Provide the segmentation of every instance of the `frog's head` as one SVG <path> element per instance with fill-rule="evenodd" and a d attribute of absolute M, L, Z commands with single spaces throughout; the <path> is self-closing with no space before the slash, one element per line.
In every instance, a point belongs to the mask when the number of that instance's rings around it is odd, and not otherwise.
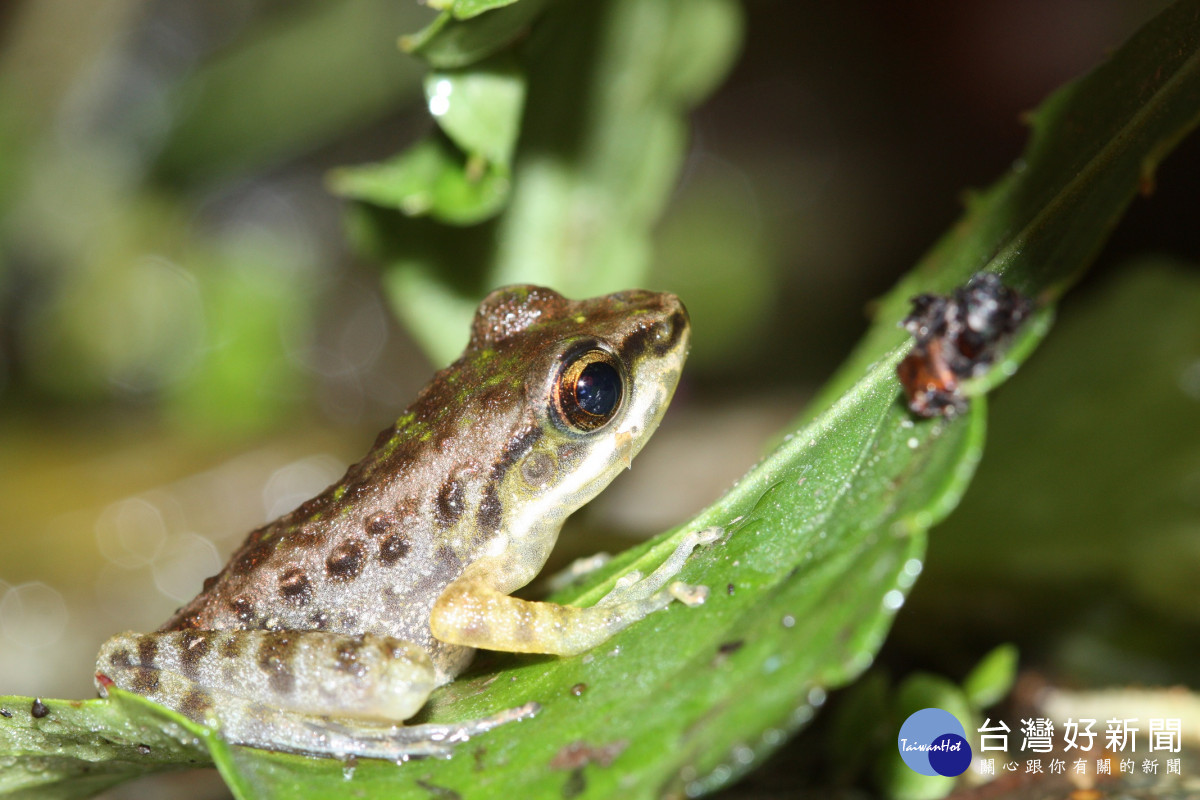
<path fill-rule="evenodd" d="M 513 427 L 505 451 L 503 475 L 498 474 L 504 531 L 514 540 L 543 531 L 556 534 L 562 519 L 597 495 L 634 458 L 659 424 L 678 382 L 689 344 L 689 320 L 683 304 L 673 294 L 629 291 L 573 302 L 548 289 L 532 286 L 514 286 L 496 290 L 485 299 L 476 314 L 468 353 L 484 354 L 519 371 L 524 395 L 522 418 Z"/>

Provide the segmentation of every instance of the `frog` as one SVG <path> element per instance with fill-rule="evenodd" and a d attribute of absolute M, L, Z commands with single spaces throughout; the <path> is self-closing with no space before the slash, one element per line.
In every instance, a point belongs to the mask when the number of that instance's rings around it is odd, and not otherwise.
<path fill-rule="evenodd" d="M 142 696 L 213 729 L 232 744 L 319 757 L 404 759 L 451 754 L 456 743 L 539 712 L 537 701 L 465 722 L 404 724 L 425 705 L 431 693 L 463 672 L 477 649 L 572 656 L 589 651 L 636 622 L 679 601 L 692 607 L 705 601 L 707 589 L 674 580 L 695 549 L 718 538 L 711 530 L 685 533 L 664 562 L 648 574 L 629 572 L 593 606 L 580 607 L 514 597 L 545 565 L 566 517 L 596 496 L 642 450 L 672 399 L 690 344 L 688 311 L 674 294 L 634 290 L 574 301 L 548 288 L 520 284 L 492 291 L 477 308 L 463 355 L 434 376 L 413 402 L 339 481 L 286 515 L 251 532 L 220 572 L 205 580 L 200 592 L 153 633 L 124 632 L 109 639 L 98 652 L 95 681 L 102 697 L 113 687 Z"/>

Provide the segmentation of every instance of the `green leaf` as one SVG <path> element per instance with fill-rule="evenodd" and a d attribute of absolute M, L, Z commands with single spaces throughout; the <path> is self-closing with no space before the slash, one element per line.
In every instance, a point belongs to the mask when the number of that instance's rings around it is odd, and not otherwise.
<path fill-rule="evenodd" d="M 498 56 L 468 70 L 432 70 L 425 79 L 425 92 L 428 105 L 439 126 L 460 149 L 472 156 L 479 156 L 497 165 L 509 167 L 519 128 L 525 92 L 525 81 L 514 60 L 507 56 Z"/>
<path fill-rule="evenodd" d="M 490 1 L 463 3 L 463 17 L 458 12 L 459 2 L 451 9 L 444 11 L 421 32 L 401 38 L 401 46 L 408 52 L 421 58 L 435 68 L 450 69 L 468 66 L 493 55 L 508 46 L 522 34 L 550 0 L 524 0 L 508 3 Z"/>
<path fill-rule="evenodd" d="M 998 702 L 1012 689 L 1016 679 L 1019 653 L 1015 645 L 1004 644 L 997 647 L 987 654 L 964 679 L 963 690 L 972 706 L 977 709 L 983 709 L 991 706 Z"/>
<path fill-rule="evenodd" d="M 586 296 L 642 284 L 648 272 L 654 226 L 676 183 L 687 145 L 686 111 L 728 71 L 740 40 L 740 8 L 728 0 L 616 0 L 587 6 L 559 6 L 546 15 L 529 46 L 530 95 L 511 205 L 498 224 L 496 253 L 486 276 L 495 284 L 529 281 L 554 286 L 572 296 Z M 597 53 L 593 64 L 585 60 L 587 53 Z"/>
<path fill-rule="evenodd" d="M 0 797 L 70 798 L 87 797 L 113 785 L 149 772 L 206 766 L 212 761 L 200 741 L 214 738 L 211 732 L 138 696 L 114 691 L 111 699 L 79 701 L 51 700 L 41 701 L 48 713 L 36 718 L 31 714 L 34 698 L 0 696 Z"/>
<path fill-rule="evenodd" d="M 337 169 L 330 173 L 328 180 L 330 190 L 341 196 L 395 209 L 408 216 L 430 216 L 441 221 L 458 225 L 474 224 L 490 217 L 504 204 L 510 185 L 508 169 L 502 165 L 479 158 L 466 157 L 443 137 L 434 135 L 423 140 L 402 154 L 386 162 Z"/>
<path fill-rule="evenodd" d="M 647 284 L 654 227 L 670 195 L 682 164 L 687 141 L 686 112 L 729 68 L 740 41 L 740 8 L 730 0 L 608 0 L 594 3 L 553 5 L 542 17 L 521 49 L 522 65 L 531 78 L 508 205 L 487 233 L 489 248 L 464 267 L 473 271 L 469 296 L 475 299 L 496 286 L 524 281 L 552 286 L 570 297 L 590 296 Z M 417 251 L 407 242 L 388 257 L 387 272 L 407 274 L 388 286 L 422 287 L 420 296 L 391 295 L 397 311 L 423 342 L 432 343 L 431 358 L 446 364 L 462 350 L 470 320 L 470 307 L 462 303 L 464 263 L 436 250 Z M 523 1 L 462 23 L 443 22 L 456 30 L 526 7 L 532 0 Z M 448 320 L 430 309 L 460 306 L 459 317 Z M 448 326 L 457 329 L 455 336 L 438 336 Z"/>
<path fill-rule="evenodd" d="M 403 153 L 385 162 L 337 169 L 328 174 L 329 188 L 338 195 L 395 209 L 408 216 L 429 216 L 447 224 L 466 225 L 481 223 L 502 209 L 509 195 L 512 152 L 518 132 L 524 98 L 525 80 L 510 57 L 498 56 L 470 70 L 435 70 L 426 77 L 425 88 L 428 106 L 445 135 L 430 135 Z"/>
<path fill-rule="evenodd" d="M 450 5 L 455 18 L 460 20 L 469 19 L 491 10 L 511 5 L 519 0 L 454 0 Z"/>
<path fill-rule="evenodd" d="M 699 794 L 724 785 L 753 765 L 816 711 L 830 688 L 846 684 L 870 665 L 896 612 L 922 568 L 926 531 L 956 505 L 982 453 L 987 397 L 974 397 L 969 412 L 952 422 L 911 420 L 900 399 L 894 369 L 908 348 L 896 326 L 916 290 L 946 290 L 982 266 L 992 268 L 1048 306 L 1086 265 L 1152 166 L 1195 125 L 1200 105 L 1200 0 L 1186 0 L 1163 12 L 1092 75 L 1057 92 L 1037 113 L 1033 140 L 1022 166 L 970 204 L 967 216 L 881 304 L 877 320 L 859 350 L 793 432 L 722 499 L 683 526 L 617 558 L 588 583 L 555 599 L 591 604 L 623 573 L 656 565 L 684 531 L 719 524 L 726 539 L 694 557 L 680 577 L 713 589 L 707 603 L 699 608 L 671 607 L 624 631 L 596 651 L 571 659 L 489 654 L 473 673 L 437 691 L 419 721 L 453 721 L 537 700 L 544 708 L 535 719 L 504 726 L 458 748 L 453 758 L 396 765 L 368 761 L 355 765 L 223 746 L 216 736 L 203 739 L 238 797 L 421 797 L 449 792 L 472 797 L 650 797 Z M 626 23 L 644 18 L 650 5 L 622 4 Z M 662 174 L 636 203 L 651 210 Z M 587 763 L 558 758 L 568 751 L 592 757 Z M 617 225 L 646 226 L 645 216 L 630 216 Z M 535 225 L 530 237 L 561 232 Z M 643 41 L 622 42 L 643 56 Z M 1045 330 L 1026 340 L 1025 354 Z M 636 158 L 614 162 L 632 168 Z"/>

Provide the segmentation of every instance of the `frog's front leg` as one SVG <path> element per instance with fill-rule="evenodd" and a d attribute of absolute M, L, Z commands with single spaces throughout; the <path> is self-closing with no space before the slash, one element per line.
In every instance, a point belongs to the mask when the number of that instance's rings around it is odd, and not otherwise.
<path fill-rule="evenodd" d="M 626 576 L 594 607 L 578 607 L 524 600 L 507 594 L 525 584 L 528 566 L 503 555 L 480 559 L 467 568 L 441 595 L 432 608 L 430 623 L 434 636 L 448 643 L 503 651 L 573 655 L 589 650 L 631 624 L 668 605 L 674 598 L 694 606 L 704 600 L 706 589 L 676 583 L 663 588 L 680 570 L 696 546 L 711 543 L 721 536 L 719 527 L 688 533 L 664 563 L 646 578 L 635 572 Z"/>
<path fill-rule="evenodd" d="M 386 636 L 337 634 L 318 631 L 219 631 L 185 630 L 147 634 L 123 633 L 107 641 L 98 655 L 96 682 L 102 693 L 114 685 L 173 709 L 194 720 L 215 727 L 227 741 L 255 747 L 337 757 L 353 756 L 398 760 L 417 755 L 447 754 L 455 742 L 537 711 L 533 704 L 462 724 L 405 726 L 399 724 L 419 710 L 436 684 L 435 669 L 427 653 L 416 645 Z"/>

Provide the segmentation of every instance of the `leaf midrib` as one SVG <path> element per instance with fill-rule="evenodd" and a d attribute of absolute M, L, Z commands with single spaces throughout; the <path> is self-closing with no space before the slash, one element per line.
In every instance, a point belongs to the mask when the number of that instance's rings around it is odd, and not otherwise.
<path fill-rule="evenodd" d="M 1116 131 L 1049 200 L 1039 205 L 1037 212 L 990 257 L 984 263 L 984 269 L 1003 274 L 1008 263 L 1016 258 L 1037 231 L 1075 196 L 1083 194 L 1084 189 L 1107 164 L 1115 162 L 1121 151 L 1132 148 L 1138 131 L 1143 127 L 1152 110 L 1156 110 L 1166 103 L 1191 71 L 1200 63 L 1200 51 L 1194 51 L 1147 99 L 1138 105 L 1136 111 Z M 1087 79 L 1094 79 L 1097 73 L 1090 73 Z M 1200 119 L 1200 110 L 1191 119 Z"/>

